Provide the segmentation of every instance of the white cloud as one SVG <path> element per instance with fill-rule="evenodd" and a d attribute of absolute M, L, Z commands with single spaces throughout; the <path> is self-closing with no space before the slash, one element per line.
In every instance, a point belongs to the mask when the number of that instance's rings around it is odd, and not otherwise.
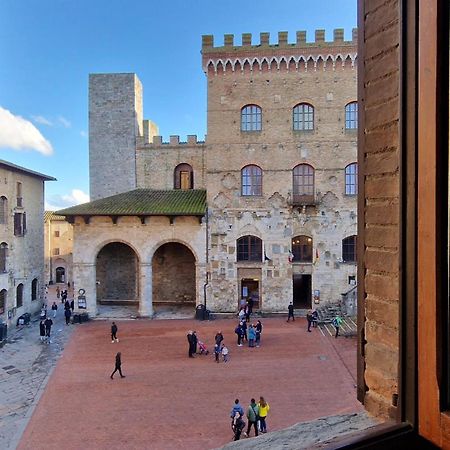
<path fill-rule="evenodd" d="M 83 138 L 87 138 L 88 136 L 87 132 L 83 130 L 82 131 L 81 129 L 80 134 Z"/>
<path fill-rule="evenodd" d="M 0 107 L 0 148 L 5 148 L 17 150 L 34 150 L 46 155 L 51 155 L 53 152 L 53 148 L 49 141 L 45 139 L 37 128 L 29 121 L 20 116 L 15 116 L 8 110 Z"/>
<path fill-rule="evenodd" d="M 48 119 L 43 116 L 39 115 L 37 116 L 31 116 L 34 122 L 38 123 L 39 124 L 50 126 L 53 126 L 53 123 Z"/>
<path fill-rule="evenodd" d="M 90 201 L 89 195 L 79 189 L 74 189 L 68 194 L 63 195 L 57 194 L 52 195 L 45 201 L 45 206 L 46 210 L 56 210 L 88 202 Z"/>
<path fill-rule="evenodd" d="M 59 115 L 58 120 L 62 126 L 64 126 L 66 128 L 70 128 L 71 126 L 71 122 L 62 116 L 60 116 Z"/>

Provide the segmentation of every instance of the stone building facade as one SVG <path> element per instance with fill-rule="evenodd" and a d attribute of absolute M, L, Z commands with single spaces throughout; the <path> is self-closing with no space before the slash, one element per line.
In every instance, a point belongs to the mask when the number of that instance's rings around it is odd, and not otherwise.
<path fill-rule="evenodd" d="M 44 218 L 44 239 L 45 277 L 46 283 L 51 284 L 65 283 L 69 282 L 73 279 L 72 272 L 73 229 L 72 225 L 66 221 L 64 216 L 60 216 L 51 211 L 45 211 Z"/>
<path fill-rule="evenodd" d="M 0 308 L 0 317 L 4 323 L 15 324 L 17 317 L 25 313 L 35 313 L 41 308 L 44 295 L 45 280 L 44 275 L 44 182 L 55 179 L 50 177 L 10 163 L 0 159 Z"/>
<path fill-rule="evenodd" d="M 164 294 L 170 285 L 172 299 L 206 305 L 212 311 L 235 311 L 243 301 L 252 299 L 257 310 L 284 311 L 291 300 L 298 309 L 310 308 L 315 304 L 337 300 L 356 283 L 357 104 L 356 99 L 356 29 L 352 41 L 344 41 L 343 30 L 335 30 L 333 42 L 325 42 L 324 30 L 317 30 L 314 42 L 306 42 L 306 34 L 298 31 L 295 43 L 288 43 L 287 33 L 278 33 L 278 44 L 269 44 L 269 34 L 261 33 L 259 44 L 253 44 L 251 35 L 243 34 L 241 46 L 235 46 L 233 35 L 225 35 L 224 46 L 214 46 L 213 36 L 203 36 L 202 59 L 208 90 L 207 138 L 204 143 L 192 135 L 184 142 L 172 135 L 169 142 L 163 142 L 154 123 L 143 119 L 142 86 L 135 74 L 92 74 L 89 80 L 89 94 L 91 203 L 58 212 L 74 223 L 74 279 L 77 287 L 87 290 L 89 311 L 96 312 L 97 298 L 138 302 L 143 315 L 152 314 L 152 304 L 168 301 Z M 132 254 L 123 247 L 122 257 L 129 253 L 128 273 L 134 272 L 136 280 L 119 294 L 105 293 L 100 286 L 107 280 L 106 274 L 121 271 L 119 263 L 106 269 L 98 258 L 103 248 L 115 242 L 128 246 Z M 149 204 L 143 205 L 140 193 L 169 192 L 190 190 L 206 196 L 202 212 L 197 215 L 187 208 L 181 215 L 176 209 L 161 211 Z M 171 264 L 182 270 L 193 265 L 183 283 L 176 283 L 178 273 Z M 167 245 L 167 258 L 157 254 L 162 245 Z M 190 283 L 196 292 L 182 292 L 182 287 Z M 127 210 L 115 208 L 121 201 L 130 206 Z"/>

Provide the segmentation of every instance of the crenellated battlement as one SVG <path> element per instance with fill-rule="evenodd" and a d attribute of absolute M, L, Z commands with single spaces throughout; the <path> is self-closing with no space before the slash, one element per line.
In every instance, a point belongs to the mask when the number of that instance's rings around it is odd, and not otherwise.
<path fill-rule="evenodd" d="M 202 63 L 204 72 L 209 75 L 213 74 L 224 73 L 282 70 L 290 71 L 333 70 L 347 67 L 354 68 L 357 58 L 357 28 L 352 31 L 352 41 L 344 41 L 344 29 L 334 29 L 334 41 L 325 41 L 325 30 L 315 30 L 315 39 L 313 43 L 306 41 L 306 31 L 297 31 L 296 36 L 296 43 L 288 43 L 288 32 L 278 32 L 278 44 L 270 44 L 270 34 L 266 32 L 260 33 L 259 44 L 254 44 L 250 33 L 242 33 L 242 45 L 238 46 L 234 45 L 234 35 L 230 34 L 224 35 L 224 46 L 214 47 L 214 35 L 202 35 Z"/>
<path fill-rule="evenodd" d="M 197 146 L 195 145 L 203 146 L 206 142 L 203 140 L 198 140 L 197 135 L 188 135 L 186 141 L 180 141 L 180 135 L 172 135 L 169 137 L 169 141 L 163 141 L 163 136 L 157 135 L 152 137 L 151 141 L 145 136 L 140 136 L 137 141 L 138 147 L 155 148 L 165 147 L 192 146 Z"/>

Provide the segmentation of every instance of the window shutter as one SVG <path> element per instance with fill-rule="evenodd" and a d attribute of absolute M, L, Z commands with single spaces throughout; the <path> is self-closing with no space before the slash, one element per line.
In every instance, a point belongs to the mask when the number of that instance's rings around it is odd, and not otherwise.
<path fill-rule="evenodd" d="M 23 235 L 27 234 L 26 233 L 26 212 L 24 212 L 23 215 L 22 232 Z"/>

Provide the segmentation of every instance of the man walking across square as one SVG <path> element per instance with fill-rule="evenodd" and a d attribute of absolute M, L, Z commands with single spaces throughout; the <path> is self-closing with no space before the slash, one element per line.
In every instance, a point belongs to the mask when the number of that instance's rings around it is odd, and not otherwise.
<path fill-rule="evenodd" d="M 287 322 L 289 322 L 291 317 L 295 322 L 294 311 L 294 307 L 292 302 L 290 302 L 290 304 L 288 306 L 288 317 Z"/>

